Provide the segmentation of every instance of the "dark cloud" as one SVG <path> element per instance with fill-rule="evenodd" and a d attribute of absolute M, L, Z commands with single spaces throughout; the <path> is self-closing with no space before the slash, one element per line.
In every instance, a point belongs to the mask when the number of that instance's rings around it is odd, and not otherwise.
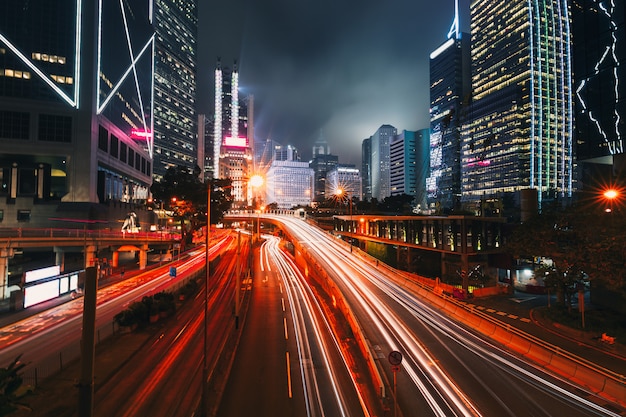
<path fill-rule="evenodd" d="M 204 1 L 200 6 L 199 75 L 199 104 L 202 111 L 212 112 L 212 78 L 216 57 L 220 56 L 224 65 L 230 65 L 235 59 L 239 61 L 241 89 L 255 96 L 255 133 L 257 138 L 271 138 L 281 143 L 295 145 L 308 157 L 314 141 L 322 134 L 342 162 L 360 164 L 361 142 L 383 124 L 391 124 L 400 129 L 415 130 L 428 127 L 429 85 L 429 54 L 444 41 L 454 15 L 454 1 L 391 0 L 387 1 L 337 1 L 235 0 L 219 6 L 211 6 Z M 469 10 L 469 0 L 461 0 L 461 8 Z"/>

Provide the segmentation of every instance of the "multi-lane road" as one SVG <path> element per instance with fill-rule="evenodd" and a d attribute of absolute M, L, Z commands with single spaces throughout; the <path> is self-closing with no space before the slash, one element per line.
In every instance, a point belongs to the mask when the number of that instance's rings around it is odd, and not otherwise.
<path fill-rule="evenodd" d="M 296 258 L 303 256 L 311 262 L 303 271 L 281 247 L 279 239 L 267 236 L 254 267 L 253 279 L 233 280 L 248 255 L 232 238 L 212 246 L 211 251 L 229 251 L 217 269 L 212 271 L 208 302 L 210 317 L 205 331 L 202 310 L 205 306 L 202 292 L 145 343 L 144 350 L 96 388 L 96 415 L 124 416 L 137 415 L 172 416 L 196 415 L 201 393 L 203 361 L 203 335 L 211 336 L 206 355 L 211 369 L 227 369 L 230 373 L 224 388 L 210 394 L 221 401 L 214 407 L 218 416 L 364 416 L 377 415 L 402 416 L 625 416 L 626 410 L 506 350 L 442 313 L 409 291 L 395 275 L 328 234 L 294 217 L 276 216 L 271 219 L 280 223 L 296 245 Z M 81 299 L 1 329 L 0 363 L 7 363 L 21 353 L 28 362 L 80 339 Z M 106 323 L 129 303 L 170 284 L 172 279 L 166 271 L 156 272 L 98 291 L 98 320 Z M 337 305 L 347 303 L 364 338 L 380 380 L 372 382 L 363 358 L 356 358 L 351 331 Z M 234 317 L 243 293 L 249 295 L 249 308 L 239 324 L 242 331 L 234 347 L 224 344 L 236 330 Z M 204 263 L 204 248 L 179 265 L 178 277 Z M 340 299 L 330 298 L 320 289 L 327 285 L 337 289 Z M 390 363 L 390 352 L 400 352 L 402 359 L 399 365 Z M 220 356 L 229 366 L 216 362 L 224 346 L 235 353 Z"/>
<path fill-rule="evenodd" d="M 623 416 L 624 410 L 559 376 L 548 374 L 545 370 L 510 353 L 459 323 L 454 321 L 407 290 L 388 271 L 360 258 L 341 242 L 301 220 L 282 217 L 281 221 L 289 234 L 318 264 L 341 290 L 363 329 L 375 356 L 379 358 L 378 364 L 388 382 L 393 380 L 392 366 L 386 358 L 391 351 L 400 351 L 404 358 L 397 373 L 397 394 L 395 398 L 398 410 L 402 415 L 439 416 L 550 416 L 558 415 L 579 416 Z"/>

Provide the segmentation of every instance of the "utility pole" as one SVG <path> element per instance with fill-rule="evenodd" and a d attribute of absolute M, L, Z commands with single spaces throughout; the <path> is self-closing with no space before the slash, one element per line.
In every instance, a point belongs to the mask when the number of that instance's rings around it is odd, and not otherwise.
<path fill-rule="evenodd" d="M 97 267 L 91 266 L 86 268 L 85 273 L 84 303 L 83 312 L 81 351 L 81 372 L 78 386 L 79 390 L 79 417 L 90 417 L 93 415 L 94 403 L 94 374 L 95 352 L 95 330 L 96 308 L 97 285 L 98 275 Z"/>

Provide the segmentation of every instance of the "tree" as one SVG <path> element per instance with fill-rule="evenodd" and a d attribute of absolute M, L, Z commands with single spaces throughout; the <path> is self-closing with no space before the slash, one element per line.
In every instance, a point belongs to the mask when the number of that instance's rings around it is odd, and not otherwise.
<path fill-rule="evenodd" d="M 5 368 L 0 368 L 0 415 L 4 416 L 16 410 L 21 405 L 18 401 L 21 396 L 22 387 L 23 380 L 20 373 L 26 365 L 20 361 L 21 354 Z"/>
<path fill-rule="evenodd" d="M 184 235 L 191 230 L 195 230 L 206 224 L 207 198 L 208 185 L 200 180 L 200 169 L 196 166 L 193 170 L 183 166 L 169 168 L 161 181 L 154 182 L 151 189 L 154 198 L 168 205 L 173 210 L 175 218 L 183 224 L 189 224 L 189 230 L 183 229 Z M 225 212 L 229 210 L 232 204 L 231 190 L 233 182 L 229 179 L 210 179 L 212 185 L 211 200 L 211 224 L 217 224 L 221 221 Z M 173 198 L 177 199 L 175 203 L 171 203 Z"/>
<path fill-rule="evenodd" d="M 581 285 L 585 285 L 588 280 L 622 296 L 626 296 L 625 280 L 626 276 L 624 260 L 626 256 L 625 240 L 626 234 L 626 220 L 621 212 L 615 211 L 608 213 L 599 205 L 584 201 L 564 208 L 555 204 L 544 209 L 542 213 L 517 226 L 506 243 L 505 250 L 518 259 L 546 258 L 550 260 L 536 270 L 544 279 L 547 288 L 557 291 L 557 301 L 564 303 L 571 309 L 571 298 Z"/>

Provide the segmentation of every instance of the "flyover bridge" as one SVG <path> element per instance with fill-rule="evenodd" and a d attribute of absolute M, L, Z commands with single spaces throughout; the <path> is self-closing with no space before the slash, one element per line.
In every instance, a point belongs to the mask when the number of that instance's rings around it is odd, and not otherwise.
<path fill-rule="evenodd" d="M 18 253 L 29 250 L 33 251 L 49 249 L 54 251 L 56 255 L 56 265 L 64 265 L 64 253 L 71 250 L 83 252 L 85 261 L 84 268 L 96 265 L 98 260 L 98 252 L 103 249 L 110 250 L 112 255 L 111 266 L 117 268 L 120 252 L 135 251 L 139 253 L 139 269 L 145 269 L 147 265 L 148 251 L 157 248 L 169 251 L 180 247 L 180 233 L 173 234 L 166 232 L 139 232 L 135 233 L 104 230 L 74 229 L 44 228 L 0 228 L 0 301 L 10 297 L 8 270 L 10 259 Z"/>

